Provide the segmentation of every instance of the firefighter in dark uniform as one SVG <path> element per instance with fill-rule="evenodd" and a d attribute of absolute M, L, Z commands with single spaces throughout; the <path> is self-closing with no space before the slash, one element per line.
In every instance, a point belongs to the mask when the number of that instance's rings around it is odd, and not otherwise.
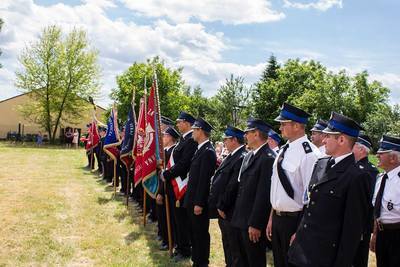
<path fill-rule="evenodd" d="M 378 159 L 378 167 L 382 168 L 384 171 L 378 178 L 376 183 L 373 201 L 375 222 L 374 231 L 371 241 L 370 248 L 376 253 L 377 267 L 396 267 L 400 266 L 400 138 L 384 135 L 380 143 L 380 147 L 377 153 Z"/>
<path fill-rule="evenodd" d="M 186 181 L 192 158 L 197 148 L 197 144 L 192 137 L 193 130 L 191 128 L 196 119 L 191 115 L 182 111 L 178 116 L 176 125 L 181 135 L 181 137 L 171 156 L 174 162 L 173 166 L 163 172 L 163 179 L 166 179 L 167 184 L 171 184 L 172 180 L 178 177 L 183 178 L 181 179 Z M 176 226 L 176 235 L 175 240 L 176 246 L 174 256 L 175 261 L 180 261 L 189 258 L 191 255 L 190 228 L 188 216 L 182 202 L 184 198 L 184 195 L 181 200 L 173 199 L 174 209 L 173 213 L 174 217 L 174 222 Z"/>
<path fill-rule="evenodd" d="M 379 172 L 377 168 L 368 160 L 368 156 L 372 148 L 372 142 L 370 138 L 365 134 L 360 133 L 356 143 L 353 148 L 353 154 L 354 154 L 357 166 L 363 171 L 367 172 L 369 175 L 369 193 L 371 201 L 372 201 L 373 194 L 377 176 Z M 371 234 L 373 230 L 373 207 L 371 202 L 369 212 L 369 219 L 366 223 L 364 232 L 362 236 L 353 264 L 354 267 L 368 267 L 369 246 Z"/>
<path fill-rule="evenodd" d="M 312 129 L 310 130 L 311 134 L 311 140 L 314 145 L 317 146 L 321 154 L 321 157 L 325 157 L 326 155 L 325 151 L 325 147 L 323 143 L 323 141 L 326 135 L 322 131 L 327 127 L 327 123 L 325 120 L 319 119 L 314 125 Z"/>
<path fill-rule="evenodd" d="M 193 266 L 208 266 L 209 261 L 210 245 L 208 206 L 208 199 L 211 179 L 215 171 L 216 165 L 217 163 L 215 150 L 209 139 L 212 129 L 211 125 L 202 118 L 198 118 L 192 126 L 193 132 L 193 138 L 198 144 L 197 150 L 193 156 L 189 172 L 189 178 L 184 202 L 184 206 L 187 210 L 191 228 L 190 230 L 192 249 L 192 256 Z"/>
<path fill-rule="evenodd" d="M 247 152 L 244 143 L 244 132 L 236 127 L 228 126 L 225 131 L 223 138 L 225 146 L 229 153 L 218 168 L 213 176 L 211 186 L 209 200 L 209 212 L 210 218 L 218 218 L 218 222 L 221 232 L 223 246 L 226 266 L 237 266 L 239 255 L 240 257 L 238 242 L 235 237 L 230 220 L 231 222 L 236 195 L 230 200 L 224 194 L 228 185 L 232 179 L 235 184 L 237 179 L 243 159 Z"/>
<path fill-rule="evenodd" d="M 337 267 L 351 267 L 364 230 L 369 211 L 369 174 L 361 170 L 356 164 L 352 150 L 361 129 L 360 125 L 350 118 L 337 113 L 333 112 L 329 121 L 328 126 L 323 132 L 327 134 L 324 143 L 328 157 L 320 158 L 315 165 L 311 177 L 308 193 L 305 197 L 306 205 L 302 219 L 288 252 L 289 262 L 295 266 L 304 267 L 332 266 Z"/>
<path fill-rule="evenodd" d="M 271 126 L 265 122 L 259 119 L 249 119 L 247 122 L 247 127 L 245 131 L 245 136 L 247 140 L 247 145 L 251 149 L 243 160 L 242 165 L 237 180 L 238 181 L 236 189 L 230 187 L 231 192 L 236 192 L 236 200 L 231 223 L 234 228 L 240 251 L 240 256 L 238 266 L 266 266 L 266 239 L 265 230 L 271 206 L 269 200 L 272 169 L 275 154 L 269 147 L 267 143 L 268 136 Z"/>
<path fill-rule="evenodd" d="M 275 156 L 276 155 L 278 154 L 280 149 L 280 145 L 281 145 L 283 140 L 281 136 L 278 133 L 271 129 L 268 135 L 268 144 L 271 149 L 275 152 Z"/>
<path fill-rule="evenodd" d="M 157 207 L 157 212 L 159 236 L 161 237 L 161 243 L 160 250 L 168 250 L 168 235 L 167 222 L 165 202 L 165 189 L 163 189 L 167 186 L 160 178 L 159 185 L 159 190 L 156 197 Z M 174 148 L 176 147 L 176 143 L 180 136 L 178 132 L 172 127 L 167 127 L 163 133 L 163 137 L 164 153 L 165 163 L 167 164 Z M 168 195 L 169 205 L 170 218 L 172 218 L 171 213 L 173 210 L 173 206 L 171 193 L 173 189 L 167 188 Z M 170 223 L 172 232 L 174 227 L 174 226 L 171 220 Z M 173 231 L 172 234 L 173 237 Z"/>

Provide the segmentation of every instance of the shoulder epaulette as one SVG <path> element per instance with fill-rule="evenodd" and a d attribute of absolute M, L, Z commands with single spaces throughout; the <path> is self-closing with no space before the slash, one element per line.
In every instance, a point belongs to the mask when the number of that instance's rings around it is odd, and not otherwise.
<path fill-rule="evenodd" d="M 309 143 L 308 142 L 304 142 L 302 143 L 305 153 L 307 154 L 312 152 L 312 149 Z"/>

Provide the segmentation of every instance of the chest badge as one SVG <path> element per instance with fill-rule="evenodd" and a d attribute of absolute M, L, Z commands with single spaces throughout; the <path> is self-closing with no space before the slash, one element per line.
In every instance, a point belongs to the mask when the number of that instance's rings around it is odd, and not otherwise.
<path fill-rule="evenodd" d="M 387 207 L 389 211 L 393 210 L 393 204 L 390 200 L 387 205 Z"/>

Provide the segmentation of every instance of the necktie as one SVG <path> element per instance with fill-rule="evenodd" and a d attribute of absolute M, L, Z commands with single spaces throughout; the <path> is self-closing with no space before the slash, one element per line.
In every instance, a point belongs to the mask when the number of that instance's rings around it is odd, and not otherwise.
<path fill-rule="evenodd" d="M 375 218 L 379 218 L 380 216 L 381 209 L 382 205 L 382 200 L 385 186 L 386 182 L 387 178 L 388 180 L 388 176 L 386 173 L 382 178 L 382 179 L 377 195 L 375 202 L 374 212 Z"/>
<path fill-rule="evenodd" d="M 254 153 L 251 151 L 247 153 L 247 154 L 243 160 L 239 173 L 238 180 L 238 182 L 240 182 L 240 178 L 242 173 L 242 171 L 246 169 L 251 158 L 253 157 Z"/>
<path fill-rule="evenodd" d="M 282 164 L 284 157 L 284 155 L 289 146 L 289 144 L 287 144 L 283 147 L 282 152 L 279 156 L 278 160 L 277 165 L 278 176 L 281 183 L 285 191 L 289 197 L 293 199 L 294 197 L 294 191 L 292 187 L 288 177 L 283 169 Z"/>
<path fill-rule="evenodd" d="M 335 163 L 335 159 L 334 158 L 330 158 L 328 161 L 327 165 L 326 166 L 325 173 L 329 171 Z"/>

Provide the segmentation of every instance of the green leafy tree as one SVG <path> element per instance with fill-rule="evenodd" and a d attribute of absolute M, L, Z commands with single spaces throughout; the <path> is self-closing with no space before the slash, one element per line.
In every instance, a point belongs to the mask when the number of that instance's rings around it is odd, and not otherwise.
<path fill-rule="evenodd" d="M 145 78 L 147 91 L 149 93 L 155 70 L 157 75 L 160 103 L 161 114 L 174 119 L 177 117 L 179 110 L 189 108 L 189 99 L 185 92 L 187 88 L 182 77 L 182 68 L 174 69 L 166 67 L 164 62 L 159 57 L 155 57 L 144 62 L 146 63 L 135 62 L 123 73 L 117 76 L 117 88 L 112 89 L 111 98 L 117 103 L 119 119 L 125 120 L 127 116 L 132 97 L 133 90 L 135 90 L 135 106 L 138 112 L 140 99 L 144 95 Z"/>
<path fill-rule="evenodd" d="M 73 123 L 77 122 L 83 113 L 90 107 L 86 99 L 90 96 L 96 97 L 99 89 L 99 85 L 98 80 L 100 71 L 97 62 L 97 51 L 91 48 L 85 32 L 74 28 L 67 36 L 63 37 L 61 29 L 56 26 L 49 26 L 43 30 L 39 40 L 25 49 L 19 59 L 22 66 L 21 70 L 16 71 L 16 85 L 22 92 L 29 93 L 32 100 L 31 102 L 21 106 L 21 111 L 26 117 L 42 126 L 47 132 L 51 141 L 55 141 L 57 129 L 60 127 L 61 123 Z"/>

